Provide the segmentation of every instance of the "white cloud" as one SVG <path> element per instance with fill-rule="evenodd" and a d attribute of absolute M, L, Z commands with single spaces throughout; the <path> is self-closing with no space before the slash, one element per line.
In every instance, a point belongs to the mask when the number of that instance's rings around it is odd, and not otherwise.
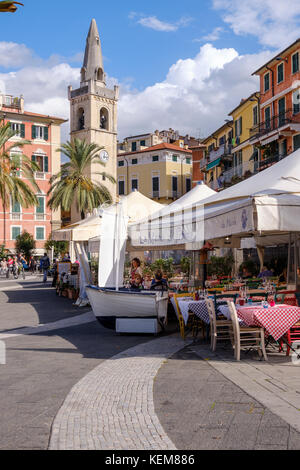
<path fill-rule="evenodd" d="M 17 68 L 23 66 L 27 63 L 34 58 L 34 53 L 28 48 L 23 44 L 19 44 L 11 42 L 6 42 L 2 41 L 4 42 L 0 42 L 0 67 L 7 68 L 13 67 Z"/>
<path fill-rule="evenodd" d="M 140 92 L 134 92 L 122 91 L 119 105 L 119 138 L 130 135 L 172 127 L 184 134 L 190 134 L 196 136 L 201 132 L 201 136 L 207 135 L 221 125 L 228 116 L 229 112 L 244 98 L 259 89 L 258 79 L 250 75 L 256 68 L 270 58 L 270 52 L 263 52 L 259 54 L 241 56 L 233 49 L 216 49 L 210 44 L 204 44 L 196 57 L 179 61 L 171 67 L 164 81 L 151 86 Z"/>
<path fill-rule="evenodd" d="M 224 32 L 224 28 L 220 27 L 215 27 L 212 32 L 206 35 L 201 38 L 197 38 L 192 41 L 194 42 L 213 42 L 219 39 L 220 39 L 221 33 Z"/>
<path fill-rule="evenodd" d="M 252 55 L 240 56 L 234 48 L 217 49 L 210 44 L 205 44 L 199 50 L 198 54 L 194 57 L 183 60 L 181 59 L 171 66 L 164 80 L 140 91 L 134 90 L 130 79 L 121 84 L 121 93 L 118 107 L 119 123 L 119 140 L 126 136 L 171 127 L 183 133 L 198 136 L 200 128 L 202 136 L 210 133 L 222 124 L 227 117 L 229 111 L 235 107 L 240 101 L 258 88 L 258 79 L 250 74 L 270 58 L 271 54 L 267 52 Z M 80 70 L 64 62 L 57 64 L 48 60 L 10 72 L 0 74 L 0 91 L 17 96 L 24 95 L 26 110 L 69 119 L 69 104 L 67 96 L 67 89 L 70 84 L 75 88 L 79 87 L 80 77 Z M 68 139 L 68 124 L 63 129 L 63 140 Z M 111 88 L 118 80 L 109 77 L 108 84 Z"/>
<path fill-rule="evenodd" d="M 300 4 L 299 0 L 262 0 L 229 0 L 212 0 L 215 9 L 222 11 L 223 20 L 231 27 L 235 34 L 240 35 L 246 35 L 248 34 L 256 36 L 263 45 L 269 47 L 269 46 L 282 49 L 290 43 L 297 39 L 299 35 L 300 11 Z"/>
<path fill-rule="evenodd" d="M 170 22 L 163 21 L 159 19 L 155 16 L 145 16 L 141 14 L 134 12 L 129 13 L 129 19 L 137 19 L 137 23 L 147 28 L 154 29 L 152 30 L 163 32 L 172 32 L 177 31 L 180 27 L 184 27 L 188 25 L 192 20 L 191 18 L 187 17 L 182 17 L 177 21 L 172 23 Z"/>

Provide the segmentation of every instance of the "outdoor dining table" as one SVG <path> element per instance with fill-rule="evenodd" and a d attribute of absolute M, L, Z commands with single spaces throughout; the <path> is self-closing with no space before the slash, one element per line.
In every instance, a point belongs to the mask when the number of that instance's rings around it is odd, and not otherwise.
<path fill-rule="evenodd" d="M 184 320 L 185 324 L 187 324 L 189 316 L 189 312 L 191 312 L 197 317 L 205 323 L 209 325 L 210 323 L 209 314 L 207 308 L 205 299 L 201 300 L 193 301 L 195 300 L 190 300 L 178 299 L 178 305 L 181 313 Z M 217 303 L 224 303 L 224 300 L 220 299 L 217 299 Z"/>
<path fill-rule="evenodd" d="M 276 305 L 265 308 L 261 305 L 251 305 L 237 306 L 237 315 L 240 321 L 247 326 L 256 326 L 264 328 L 269 335 L 273 337 L 276 342 L 285 335 L 289 330 L 293 326 L 300 320 L 300 307 L 292 306 L 284 304 L 278 304 Z M 224 316 L 230 319 L 230 316 L 227 305 L 220 308 Z"/>

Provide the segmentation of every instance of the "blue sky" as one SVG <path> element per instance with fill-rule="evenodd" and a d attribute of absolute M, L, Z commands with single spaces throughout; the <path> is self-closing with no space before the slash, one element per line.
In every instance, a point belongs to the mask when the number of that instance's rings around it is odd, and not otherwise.
<path fill-rule="evenodd" d="M 102 44 L 105 70 L 110 79 L 116 79 L 120 86 L 121 96 L 119 103 L 119 137 L 173 127 L 181 132 L 203 137 L 221 125 L 229 112 L 244 98 L 258 89 L 258 79 L 251 76 L 252 72 L 280 50 L 299 37 L 300 15 L 300 0 L 202 0 L 153 0 L 149 2 L 116 0 L 112 2 L 89 0 L 85 2 L 78 0 L 22 0 L 26 5 L 13 14 L 0 14 L 0 92 L 16 95 L 24 94 L 25 107 L 30 111 L 69 117 L 69 104 L 67 98 L 67 88 L 70 83 L 74 88 L 79 86 L 79 73 L 91 18 L 96 18 Z M 66 138 L 68 130 L 66 125 L 63 133 Z"/>
<path fill-rule="evenodd" d="M 164 78 L 170 66 L 178 60 L 193 56 L 198 52 L 201 38 L 209 34 L 217 27 L 224 28 L 219 40 L 215 41 L 215 45 L 222 45 L 222 47 L 235 47 L 241 54 L 256 52 L 260 47 L 256 38 L 236 36 L 222 21 L 222 12 L 213 9 L 211 0 L 188 0 L 184 2 L 177 0 L 151 0 L 151 2 L 131 1 L 127 2 L 116 0 L 114 2 L 94 0 L 85 1 L 79 0 L 52 0 L 48 2 L 39 0 L 24 0 L 25 6 L 13 14 L 0 15 L 0 40 L 11 41 L 24 44 L 42 58 L 46 59 L 55 53 L 67 58 L 73 57 L 77 54 L 84 51 L 85 41 L 91 19 L 95 16 L 101 37 L 105 59 L 105 67 L 108 74 L 121 80 L 132 79 L 138 89 Z M 187 20 L 186 25 L 169 32 L 153 30 L 136 22 L 141 18 L 154 16 L 169 24 L 175 24 L 182 18 Z M 129 18 L 133 12 L 137 15 L 133 18 Z M 72 62 L 79 66 L 81 62 Z"/>

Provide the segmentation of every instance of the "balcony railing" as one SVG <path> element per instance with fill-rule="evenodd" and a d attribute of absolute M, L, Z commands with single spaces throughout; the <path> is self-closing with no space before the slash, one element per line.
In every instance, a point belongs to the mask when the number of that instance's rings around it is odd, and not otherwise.
<path fill-rule="evenodd" d="M 15 108 L 20 108 L 20 99 L 16 97 L 14 97 L 10 95 L 3 95 L 3 105 L 4 107 Z"/>
<path fill-rule="evenodd" d="M 209 154 L 209 162 L 212 162 L 217 159 L 223 156 L 227 155 L 231 155 L 232 146 L 231 145 L 223 144 L 218 149 L 210 151 Z"/>
<path fill-rule="evenodd" d="M 279 129 L 284 126 L 291 123 L 300 123 L 300 113 L 294 114 L 292 108 L 282 113 L 274 116 L 268 120 L 265 121 L 256 126 L 252 127 L 250 130 L 250 139 L 259 138 L 266 134 L 270 133 L 272 131 Z"/>

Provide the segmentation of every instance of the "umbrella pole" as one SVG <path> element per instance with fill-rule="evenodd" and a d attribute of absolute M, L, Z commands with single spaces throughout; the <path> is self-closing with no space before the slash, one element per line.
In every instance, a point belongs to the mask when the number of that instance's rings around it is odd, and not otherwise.
<path fill-rule="evenodd" d="M 119 216 L 118 209 L 119 205 L 117 202 L 116 213 L 116 218 L 115 243 L 116 263 L 116 290 L 118 293 L 119 289 L 119 264 L 120 260 L 119 251 Z"/>
<path fill-rule="evenodd" d="M 289 233 L 289 238 L 288 253 L 288 257 L 287 274 L 287 285 L 289 284 L 290 280 L 290 266 L 291 250 L 291 233 Z"/>

